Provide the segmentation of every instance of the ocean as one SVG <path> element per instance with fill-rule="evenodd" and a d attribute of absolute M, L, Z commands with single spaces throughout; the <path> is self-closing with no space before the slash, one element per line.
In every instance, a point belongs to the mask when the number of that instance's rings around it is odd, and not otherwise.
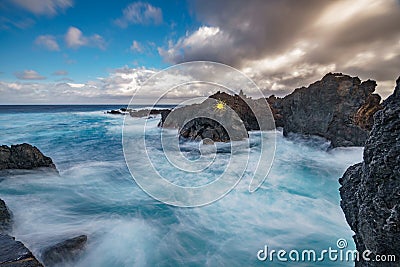
<path fill-rule="evenodd" d="M 363 148 L 359 147 L 328 149 L 329 144 L 321 139 L 295 136 L 284 138 L 279 130 L 275 133 L 277 142 L 275 157 L 270 173 L 260 188 L 252 194 L 248 190 L 249 179 L 245 176 L 233 190 L 220 200 L 201 207 L 191 208 L 174 207 L 155 200 L 140 189 L 131 175 L 125 161 L 122 145 L 122 127 L 125 116 L 105 114 L 106 110 L 119 109 L 121 105 L 94 105 L 56 106 L 0 106 L 0 140 L 3 145 L 26 143 L 36 146 L 47 156 L 51 157 L 59 170 L 60 175 L 39 171 L 31 171 L 0 177 L 0 196 L 13 212 L 15 222 L 12 235 L 26 244 L 39 259 L 43 248 L 56 242 L 81 234 L 88 234 L 87 248 L 78 261 L 65 266 L 302 266 L 354 266 L 354 262 L 330 259 L 326 256 L 322 261 L 284 261 L 277 259 L 262 261 L 256 255 L 267 246 L 269 250 L 301 251 L 308 250 L 322 251 L 330 248 L 338 250 L 337 240 L 347 240 L 346 249 L 355 249 L 351 231 L 340 208 L 339 179 L 348 166 L 361 161 Z M 181 182 L 179 171 L 157 160 L 164 153 L 156 147 L 149 147 L 159 170 Z M 133 119 L 132 125 L 146 123 L 150 133 L 157 134 L 160 130 L 157 126 L 159 117 Z M 191 176 L 192 182 L 212 180 L 221 170 L 217 168 Z M 230 155 L 224 151 L 215 158 L 217 166 L 223 168 Z M 250 139 L 257 143 L 256 133 L 251 133 Z M 255 144 L 250 152 L 257 153 L 257 144 Z"/>

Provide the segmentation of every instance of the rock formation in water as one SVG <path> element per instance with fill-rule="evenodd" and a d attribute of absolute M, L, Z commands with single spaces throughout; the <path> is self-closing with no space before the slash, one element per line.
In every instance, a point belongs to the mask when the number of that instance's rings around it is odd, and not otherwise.
<path fill-rule="evenodd" d="M 376 255 L 396 255 L 397 263 L 366 262 L 362 258 L 355 266 L 400 266 L 400 76 L 394 93 L 383 102 L 383 110 L 378 111 L 374 116 L 374 124 L 365 145 L 363 158 L 363 162 L 349 167 L 343 176 L 339 181 L 341 185 L 340 194 L 342 199 L 341 205 L 351 229 L 355 232 L 354 238 L 358 251 L 362 252 L 367 249 L 372 252 L 371 259 Z"/>
<path fill-rule="evenodd" d="M 229 142 L 230 138 L 227 132 L 223 126 L 216 121 L 211 119 L 207 118 L 200 117 L 190 121 L 183 126 L 180 130 L 179 135 L 184 138 L 192 140 L 202 140 L 209 139 L 216 142 Z"/>
<path fill-rule="evenodd" d="M 19 241 L 16 241 L 15 238 L 10 236 L 6 234 L 0 234 L 0 266 L 5 267 L 44 267 L 33 255 L 29 249 L 24 246 L 24 244 Z"/>
<path fill-rule="evenodd" d="M 47 266 L 55 266 L 61 263 L 70 262 L 76 260 L 83 251 L 85 247 L 87 240 L 87 235 L 81 235 L 66 240 L 46 248 L 42 254 L 43 263 Z"/>
<path fill-rule="evenodd" d="M 323 137 L 331 141 L 331 147 L 350 146 L 363 146 L 368 136 L 372 121 L 372 117 L 375 112 L 381 108 L 379 103 L 380 99 L 379 95 L 373 94 L 376 86 L 376 82 L 371 80 L 361 82 L 358 77 L 352 77 L 338 73 L 329 73 L 320 80 L 312 84 L 308 87 L 299 88 L 290 94 L 279 100 L 275 98 L 272 106 L 275 111 L 275 115 L 279 114 L 278 121 L 281 121 L 283 128 L 283 133 L 286 137 L 289 133 L 297 133 L 305 135 L 314 135 Z"/>
<path fill-rule="evenodd" d="M 5 145 L 0 146 L 0 170 L 13 169 L 33 169 L 37 168 L 44 167 L 56 170 L 56 168 L 51 158 L 46 156 L 36 147 L 29 144 L 23 143 L 24 144 L 12 145 L 9 147 Z"/>
<path fill-rule="evenodd" d="M 236 95 L 231 95 L 224 92 L 217 92 L 209 97 L 218 101 L 222 101 L 225 104 L 229 106 L 232 110 L 236 112 L 236 113 L 242 121 L 247 131 L 255 130 L 259 130 L 260 128 L 257 121 L 256 117 L 248 103 L 252 103 L 255 101 L 245 96 L 241 90 L 240 95 L 234 94 Z"/>
<path fill-rule="evenodd" d="M 363 146 L 372 127 L 374 113 L 381 108 L 379 95 L 373 93 L 376 86 L 376 81 L 368 80 L 363 82 L 357 77 L 352 77 L 338 73 L 330 73 L 308 87 L 299 88 L 283 98 L 272 96 L 265 98 L 269 104 L 275 120 L 276 127 L 283 127 L 283 133 L 286 137 L 291 133 L 296 133 L 304 135 L 314 135 L 326 138 L 331 142 L 331 147 L 348 146 Z M 231 108 L 239 117 L 248 131 L 259 130 L 259 125 L 252 110 L 257 110 L 259 99 L 253 100 L 242 93 L 238 95 L 232 95 L 222 92 L 218 92 L 208 97 L 222 102 Z M 181 113 L 183 117 L 185 112 L 192 114 L 194 109 L 198 109 L 200 105 L 192 105 L 162 113 L 162 118 L 159 125 L 169 127 L 179 127 L 175 121 L 163 125 L 169 114 Z M 196 131 L 202 130 L 199 127 Z M 201 127 L 200 123 L 196 124 Z"/>
<path fill-rule="evenodd" d="M 219 110 L 218 105 L 218 100 L 212 98 L 208 98 L 203 103 L 190 105 L 174 109 L 170 112 L 165 111 L 161 114 L 162 116 L 160 124 L 165 128 L 175 128 L 179 129 L 180 136 L 192 140 L 197 140 L 210 139 L 217 142 L 237 141 L 248 137 L 247 131 L 242 121 L 238 115 L 234 110 L 224 103 Z"/>

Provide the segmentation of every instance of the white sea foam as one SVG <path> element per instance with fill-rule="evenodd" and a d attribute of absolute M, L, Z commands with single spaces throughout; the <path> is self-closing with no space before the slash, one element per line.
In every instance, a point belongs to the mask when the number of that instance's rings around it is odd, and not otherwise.
<path fill-rule="evenodd" d="M 86 251 L 79 261 L 70 266 L 266 266 L 257 260 L 255 253 L 265 245 L 277 249 L 325 249 L 329 246 L 334 246 L 337 238 L 346 238 L 353 248 L 352 233 L 339 206 L 338 179 L 349 165 L 362 161 L 362 148 L 339 148 L 327 151 L 319 142 L 285 139 L 278 131 L 276 156 L 270 174 L 259 190 L 253 193 L 248 192 L 250 173 L 246 173 L 236 188 L 221 200 L 201 208 L 177 208 L 162 204 L 151 198 L 135 184 L 125 165 L 120 144 L 120 118 L 99 116 L 98 124 L 84 123 L 82 119 L 93 119 L 91 115 L 80 114 L 77 120 L 65 121 L 72 130 L 67 136 L 55 129 L 50 136 L 41 128 L 47 118 L 31 117 L 32 127 L 37 128 L 37 137 L 28 132 L 22 134 L 29 140 L 35 140 L 56 162 L 61 172 L 60 176 L 37 173 L 9 177 L 2 180 L 0 194 L 14 213 L 15 223 L 13 234 L 39 255 L 44 247 L 58 241 L 83 233 L 90 237 Z M 162 150 L 149 147 L 160 171 L 167 173 L 178 182 L 185 182 L 179 171 L 158 161 L 162 156 Z M 226 164 L 229 154 L 220 154 L 217 160 L 215 169 L 200 175 L 191 176 L 199 183 L 205 183 Z M 130 126 L 133 134 L 143 134 L 139 125 L 145 119 L 137 119 Z M 161 131 L 156 127 L 158 120 L 147 120 L 149 133 Z M 81 135 L 88 131 L 99 136 L 90 142 Z M 22 120 L 15 125 L 7 125 L 9 132 L 23 128 Z M 69 144 L 61 144 L 59 148 L 53 143 L 60 138 Z M 254 162 L 249 162 L 248 170 L 255 169 Z M 51 115 L 53 120 L 62 119 L 61 115 Z M 337 263 L 320 263 L 325 266 L 337 266 Z M 340 266 L 352 266 L 352 263 L 340 263 Z M 247 151 L 239 156 L 246 160 Z M 45 138 L 53 141 L 46 145 Z M 299 262 L 288 265 L 299 266 Z M 9 142 L 14 140 L 7 137 Z"/>

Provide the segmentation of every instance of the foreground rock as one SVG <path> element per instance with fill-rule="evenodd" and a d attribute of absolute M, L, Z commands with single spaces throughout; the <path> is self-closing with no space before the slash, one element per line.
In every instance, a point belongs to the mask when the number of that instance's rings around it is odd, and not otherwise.
<path fill-rule="evenodd" d="M 12 221 L 13 223 L 11 211 L 8 208 L 5 203 L 1 198 L 0 201 L 0 233 L 10 233 L 12 229 Z"/>
<path fill-rule="evenodd" d="M 338 73 L 329 73 L 323 77 L 323 79 L 312 84 L 308 88 L 303 87 L 296 90 L 282 99 L 270 99 L 269 102 L 273 101 L 272 108 L 275 112 L 276 119 L 283 127 L 283 133 L 286 137 L 289 133 L 297 133 L 305 135 L 314 135 L 323 137 L 331 141 L 331 147 L 350 146 L 363 146 L 367 138 L 373 119 L 373 114 L 381 108 L 379 95 L 373 94 L 376 86 L 376 82 L 371 80 L 361 82 L 358 77 L 352 77 Z"/>
<path fill-rule="evenodd" d="M 374 255 L 396 255 L 397 263 L 367 262 L 362 259 L 355 266 L 400 266 L 400 76 L 394 92 L 383 104 L 384 109 L 375 113 L 373 127 L 364 149 L 363 162 L 350 167 L 339 181 L 341 185 L 340 194 L 342 199 L 341 206 L 345 214 L 347 222 L 355 233 L 354 239 L 359 253 L 367 249 L 374 253 L 369 257 L 373 259 Z"/>
<path fill-rule="evenodd" d="M 60 263 L 65 262 L 70 262 L 76 260 L 83 251 L 87 241 L 87 235 L 81 235 L 76 237 L 75 237 L 56 244 L 45 249 L 42 255 L 43 263 L 47 266 L 55 266 Z"/>
<path fill-rule="evenodd" d="M 0 146 L 0 170 L 13 169 L 33 169 L 37 168 L 44 167 L 56 170 L 56 168 L 51 158 L 46 156 L 42 154 L 38 148 L 26 143 L 22 143 L 24 144 L 12 145 L 9 147 L 5 145 Z"/>
<path fill-rule="evenodd" d="M 43 266 L 24 245 L 20 242 L 15 240 L 15 238 L 5 234 L 0 234 L 0 266 L 5 267 L 43 267 Z"/>

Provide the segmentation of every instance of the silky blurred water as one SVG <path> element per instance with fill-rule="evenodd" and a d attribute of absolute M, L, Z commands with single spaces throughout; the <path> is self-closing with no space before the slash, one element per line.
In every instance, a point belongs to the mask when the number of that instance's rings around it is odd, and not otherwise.
<path fill-rule="evenodd" d="M 253 193 L 248 192 L 249 179 L 246 175 L 235 189 L 219 201 L 200 208 L 179 208 L 166 205 L 151 198 L 136 185 L 126 166 L 122 149 L 121 134 L 124 116 L 104 114 L 106 110 L 117 108 L 109 106 L 49 107 L 4 107 L 0 107 L 0 143 L 8 145 L 26 142 L 35 145 L 46 155 L 52 158 L 60 172 L 60 176 L 43 172 L 29 172 L 0 177 L 0 197 L 5 200 L 14 215 L 15 223 L 12 235 L 22 241 L 40 258 L 42 249 L 48 245 L 82 233 L 87 234 L 89 239 L 86 251 L 78 261 L 69 266 L 279 266 L 354 266 L 353 262 L 259 262 L 256 253 L 266 245 L 271 249 L 310 249 L 321 250 L 336 247 L 336 241 L 340 238 L 345 238 L 353 250 L 352 233 L 339 206 L 338 179 L 349 165 L 362 161 L 362 148 L 339 148 L 328 151 L 327 144 L 320 140 L 295 137 L 287 139 L 277 132 L 277 151 L 270 174 L 260 189 Z M 158 117 L 146 120 L 152 133 L 157 134 Z M 220 153 L 216 159 L 222 169 L 229 157 L 229 153 Z M 174 168 L 160 164 L 160 172 L 168 172 L 173 177 Z M 150 147 L 155 159 L 162 150 Z M 139 124 L 144 123 L 144 119 L 126 118 L 135 120 Z M 199 181 L 210 179 L 206 173 Z M 251 153 L 258 153 L 256 145 Z M 250 140 L 257 140 L 253 133 Z M 217 167 L 214 174 L 220 171 Z"/>

